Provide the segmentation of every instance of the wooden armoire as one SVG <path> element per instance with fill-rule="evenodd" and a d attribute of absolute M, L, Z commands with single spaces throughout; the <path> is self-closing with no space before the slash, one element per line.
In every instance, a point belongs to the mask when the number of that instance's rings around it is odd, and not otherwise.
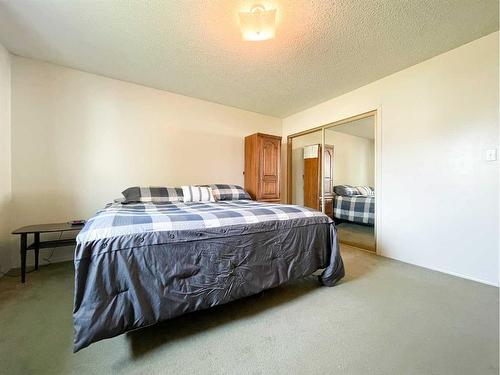
<path fill-rule="evenodd" d="M 280 176 L 281 144 L 281 137 L 259 133 L 245 137 L 245 164 L 244 177 L 245 189 L 251 196 L 254 200 L 277 203 L 280 203 Z"/>
<path fill-rule="evenodd" d="M 323 179 L 325 203 L 325 214 L 333 218 L 333 165 L 334 147 L 331 145 L 325 145 L 324 152 L 321 151 L 321 144 L 314 144 L 316 145 L 304 146 L 304 153 L 304 206 L 320 210 L 322 209 L 321 202 L 321 170 L 322 156 L 324 159 L 324 168 Z"/>

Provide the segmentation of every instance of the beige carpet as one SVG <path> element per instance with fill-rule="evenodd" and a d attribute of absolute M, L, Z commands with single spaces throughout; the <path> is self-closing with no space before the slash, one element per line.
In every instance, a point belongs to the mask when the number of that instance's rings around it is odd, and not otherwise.
<path fill-rule="evenodd" d="M 336 225 L 338 233 L 339 239 L 342 243 L 375 252 L 375 243 L 374 226 L 366 226 L 353 223 L 342 223 L 337 225 Z"/>
<path fill-rule="evenodd" d="M 71 263 L 49 265 L 30 275 L 24 286 L 16 279 L 0 278 L 0 373 L 7 374 L 318 374 L 498 374 L 498 289 L 394 261 L 344 246 L 343 253 L 348 274 L 342 283 L 332 288 L 320 287 L 314 276 L 231 304 L 192 314 L 152 327 L 100 342 L 76 354 L 72 354 L 72 317 L 73 272 Z"/>

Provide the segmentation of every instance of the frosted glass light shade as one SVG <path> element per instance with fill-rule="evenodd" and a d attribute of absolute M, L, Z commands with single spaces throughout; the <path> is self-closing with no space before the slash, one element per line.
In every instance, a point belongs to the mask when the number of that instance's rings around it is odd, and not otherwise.
<path fill-rule="evenodd" d="M 239 12 L 239 20 L 243 39 L 249 41 L 259 41 L 271 39 L 275 37 L 276 25 L 276 9 L 266 10 L 261 6 L 258 6 L 253 8 L 250 12 Z"/>

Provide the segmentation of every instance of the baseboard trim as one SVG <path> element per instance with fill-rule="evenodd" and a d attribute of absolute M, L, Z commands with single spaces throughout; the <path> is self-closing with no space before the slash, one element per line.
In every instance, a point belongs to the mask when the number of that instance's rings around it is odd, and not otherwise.
<path fill-rule="evenodd" d="M 438 272 L 456 277 L 457 277 L 499 288 L 499 282 L 495 283 L 490 281 L 478 278 L 473 277 L 459 273 L 441 269 L 436 267 L 431 267 L 424 265 L 410 262 L 406 260 L 384 254 L 378 252 L 376 253 L 372 251 L 365 249 L 360 249 L 372 254 L 376 254 L 382 256 L 386 258 L 395 260 L 423 268 Z M 53 263 L 58 263 L 65 262 L 73 260 L 73 253 L 69 254 L 65 254 L 52 258 L 50 262 L 44 261 L 42 256 L 40 256 L 40 265 L 47 265 Z M 34 262 L 32 259 L 28 259 L 27 266 L 34 266 Z M 15 268 L 15 267 L 7 271 L 2 273 L 6 273 Z M 349 246 L 353 246 L 354 245 L 345 244 Z M 0 278 L 4 275 L 0 274 Z"/>
<path fill-rule="evenodd" d="M 495 283 L 490 281 L 481 279 L 451 271 L 441 269 L 436 267 L 432 267 L 420 264 L 414 263 L 396 257 L 385 255 L 387 254 L 376 253 L 379 255 L 391 259 L 423 268 L 438 272 L 456 277 L 465 279 L 483 284 L 499 288 L 499 282 Z"/>

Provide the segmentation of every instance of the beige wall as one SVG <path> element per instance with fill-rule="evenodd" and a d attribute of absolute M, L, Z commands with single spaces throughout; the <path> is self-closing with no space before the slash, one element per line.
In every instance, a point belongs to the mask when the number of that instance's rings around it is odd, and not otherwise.
<path fill-rule="evenodd" d="M 10 56 L 7 50 L 0 44 L 0 272 L 5 272 L 9 270 L 11 266 L 11 258 L 9 250 L 9 238 L 10 220 L 9 210 L 11 195 L 11 133 L 10 106 L 11 89 L 10 84 L 11 79 L 10 74 Z"/>
<path fill-rule="evenodd" d="M 497 32 L 331 100 L 284 119 L 283 132 L 284 136 L 380 108 L 378 141 L 380 162 L 377 172 L 377 211 L 378 251 L 383 255 L 411 263 L 484 282 L 498 285 L 499 171 L 498 161 L 485 161 L 485 150 L 498 147 L 498 77 L 499 41 Z"/>
<path fill-rule="evenodd" d="M 364 138 L 327 129 L 325 132 L 325 142 L 330 145 L 334 145 L 334 173 L 333 175 L 334 185 L 342 185 L 346 184 L 356 186 L 374 186 L 374 141 L 370 139 Z"/>
<path fill-rule="evenodd" d="M 13 226 L 35 223 L 65 221 L 77 218 L 88 218 L 106 203 L 118 197 L 126 187 L 136 185 L 164 185 L 171 186 L 202 183 L 228 183 L 243 184 L 244 137 L 255 132 L 281 134 L 281 120 L 258 114 L 78 71 L 30 59 L 12 57 L 12 150 Z M 68 249 L 57 249 L 55 259 L 63 258 Z"/>
<path fill-rule="evenodd" d="M 11 261 L 11 257 L 9 249 L 10 244 L 9 239 L 10 220 L 9 209 L 11 197 L 10 137 L 11 126 L 10 122 L 10 56 L 8 51 L 0 44 L 0 272 L 5 272 L 10 269 Z"/>

